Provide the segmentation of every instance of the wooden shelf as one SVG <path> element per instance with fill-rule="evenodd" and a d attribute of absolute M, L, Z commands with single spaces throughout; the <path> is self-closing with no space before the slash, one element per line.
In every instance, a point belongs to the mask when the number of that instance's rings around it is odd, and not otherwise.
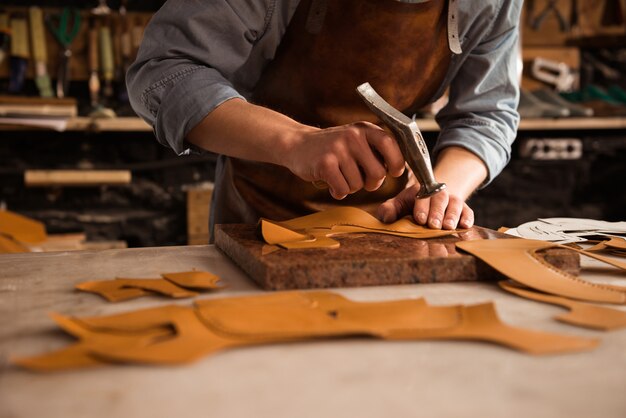
<path fill-rule="evenodd" d="M 530 119 L 522 119 L 518 131 L 548 130 L 552 131 L 561 130 L 565 131 L 576 130 L 599 130 L 626 129 L 626 117 L 609 118 L 589 117 L 588 118 Z M 78 117 L 69 119 L 66 131 L 117 132 L 151 132 L 152 128 L 140 118 L 134 117 L 121 117 L 110 119 L 94 119 L 86 117 Z M 417 119 L 417 123 L 422 132 L 439 132 L 439 127 L 434 119 Z M 0 124 L 0 131 L 25 130 L 42 130 L 38 128 Z"/>

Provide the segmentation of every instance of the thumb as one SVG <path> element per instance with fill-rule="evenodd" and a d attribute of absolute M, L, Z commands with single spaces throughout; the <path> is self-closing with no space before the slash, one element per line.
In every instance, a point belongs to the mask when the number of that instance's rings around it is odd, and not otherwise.
<path fill-rule="evenodd" d="M 419 184 L 416 184 L 403 190 L 396 196 L 386 201 L 379 206 L 376 213 L 377 218 L 381 221 L 387 223 L 391 223 L 404 216 L 412 214 L 415 202 L 415 197 L 420 188 Z"/>

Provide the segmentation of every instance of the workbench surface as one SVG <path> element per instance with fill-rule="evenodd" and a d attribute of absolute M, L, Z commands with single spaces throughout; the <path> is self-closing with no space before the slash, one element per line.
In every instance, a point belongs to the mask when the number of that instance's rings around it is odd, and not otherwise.
<path fill-rule="evenodd" d="M 424 296 L 432 304 L 470 304 L 494 300 L 501 318 L 510 325 L 601 338 L 601 344 L 594 352 L 537 357 L 481 342 L 422 341 L 390 342 L 366 339 L 349 339 L 272 345 L 228 350 L 183 367 L 115 366 L 39 375 L 9 365 L 8 357 L 38 354 L 65 346 L 71 342 L 46 315 L 51 311 L 80 316 L 102 315 L 173 303 L 165 298 L 148 297 L 112 305 L 96 295 L 72 291 L 75 284 L 83 281 L 116 277 L 157 277 L 161 273 L 199 269 L 219 274 L 229 288 L 200 298 L 261 293 L 253 283 L 213 246 L 194 246 L 95 251 L 0 255 L 0 417 L 126 417 L 141 418 L 176 417 L 360 417 L 550 417 L 626 417 L 626 330 L 598 332 L 561 324 L 551 318 L 564 309 L 511 296 L 490 283 L 426 284 L 338 289 L 341 294 L 362 302 Z M 584 259 L 583 266 L 595 267 L 583 272 L 584 277 L 625 285 L 626 274 L 610 273 L 594 261 Z M 176 303 L 191 304 L 189 300 Z"/>

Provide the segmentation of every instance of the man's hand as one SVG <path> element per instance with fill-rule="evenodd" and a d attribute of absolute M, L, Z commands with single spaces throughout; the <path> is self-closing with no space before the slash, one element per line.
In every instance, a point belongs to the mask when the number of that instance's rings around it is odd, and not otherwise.
<path fill-rule="evenodd" d="M 404 216 L 412 214 L 417 223 L 435 229 L 456 229 L 457 225 L 461 228 L 470 228 L 474 222 L 474 214 L 472 209 L 457 195 L 451 195 L 446 188 L 429 198 L 417 199 L 415 197 L 420 188 L 419 184 L 415 184 L 405 189 L 395 197 L 388 200 L 379 206 L 377 215 L 383 222 L 390 223 Z"/>
<path fill-rule="evenodd" d="M 483 162 L 474 154 L 462 148 L 454 147 L 448 147 L 441 152 L 434 170 L 435 177 L 438 181 L 446 183 L 447 188 L 429 198 L 417 199 L 415 197 L 420 187 L 418 183 L 414 181 L 394 198 L 388 200 L 379 206 L 377 213 L 378 218 L 385 222 L 392 222 L 406 215 L 412 215 L 417 223 L 436 229 L 455 229 L 457 225 L 461 228 L 470 228 L 474 222 L 474 214 L 472 210 L 465 202 L 471 193 L 483 182 L 487 175 L 487 169 Z"/>
<path fill-rule="evenodd" d="M 387 174 L 397 178 L 403 173 L 405 165 L 403 156 L 395 140 L 382 128 L 367 122 L 358 122 L 352 124 L 324 129 L 306 129 L 295 137 L 285 160 L 286 166 L 296 175 L 304 180 L 313 182 L 322 181 L 328 185 L 331 195 L 339 200 L 362 189 L 369 191 L 377 190 L 382 184 Z"/>

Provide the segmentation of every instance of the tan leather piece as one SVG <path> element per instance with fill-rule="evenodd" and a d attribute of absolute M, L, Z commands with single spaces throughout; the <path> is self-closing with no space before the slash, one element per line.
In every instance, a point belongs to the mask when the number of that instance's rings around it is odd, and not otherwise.
<path fill-rule="evenodd" d="M 215 290 L 223 287 L 218 276 L 208 272 L 192 270 L 194 271 L 161 274 L 163 278 L 155 279 L 143 279 L 117 278 L 113 280 L 91 281 L 77 284 L 75 289 L 98 294 L 111 302 L 119 302 L 144 296 L 158 294 L 172 298 L 187 298 L 196 296 L 199 294 L 192 290 Z"/>
<path fill-rule="evenodd" d="M 385 224 L 363 210 L 353 207 L 339 207 L 281 222 L 272 221 L 265 219 L 261 219 L 261 230 L 264 240 L 269 244 L 276 244 L 288 249 L 315 248 L 335 248 L 339 246 L 338 242 L 328 236 L 349 233 L 379 233 L 421 239 L 445 236 L 464 231 L 465 230 L 435 230 L 418 225 L 407 217 L 390 224 Z"/>
<path fill-rule="evenodd" d="M 532 354 L 551 354 L 590 350 L 599 343 L 594 339 L 538 332 L 508 326 L 500 321 L 492 303 L 470 306 L 430 306 L 422 299 L 415 299 L 381 302 L 355 302 L 330 292 L 279 292 L 266 295 L 197 301 L 196 309 L 174 305 L 94 318 L 68 318 L 57 315 L 53 318 L 65 330 L 80 340 L 74 345 L 51 353 L 14 360 L 15 363 L 32 370 L 49 371 L 98 365 L 103 362 L 145 363 L 150 364 L 182 364 L 191 362 L 215 351 L 230 347 L 330 337 L 365 336 L 396 340 L 445 339 L 479 340 L 496 343 Z"/>
<path fill-rule="evenodd" d="M 11 237 L 0 233 L 0 254 L 13 253 L 17 253 L 30 252 L 30 250 L 26 247 L 20 243 L 16 241 Z"/>
<path fill-rule="evenodd" d="M 594 305 L 561 297 L 533 291 L 531 289 L 513 282 L 499 281 L 499 286 L 509 292 L 525 298 L 561 306 L 569 309 L 569 312 L 555 317 L 557 320 L 571 324 L 588 328 L 603 330 L 612 330 L 626 327 L 626 312 L 617 309 Z"/>
<path fill-rule="evenodd" d="M 574 276 L 547 263 L 536 255 L 537 251 L 553 247 L 560 247 L 581 252 L 570 247 L 556 245 L 552 243 L 543 241 L 523 239 L 508 239 L 506 240 L 485 240 L 461 241 L 456 243 L 457 248 L 476 256 L 507 277 L 534 289 L 548 293 L 580 300 L 620 304 L 626 304 L 626 289 L 613 286 L 591 283 Z M 604 257 L 582 251 L 583 253 L 603 261 Z"/>
<path fill-rule="evenodd" d="M 40 222 L 13 212 L 4 210 L 0 210 L 0 233 L 2 233 L 12 237 L 19 242 L 29 244 L 34 244 L 46 240 L 47 236 L 44 224 Z"/>
<path fill-rule="evenodd" d="M 34 357 L 13 359 L 12 362 L 25 368 L 42 372 L 51 372 L 69 369 L 99 366 L 106 364 L 95 353 L 96 349 L 112 350 L 120 346 L 128 348 L 137 345 L 142 347 L 160 338 L 173 335 L 172 330 L 164 327 L 153 327 L 143 330 L 135 330 L 131 333 L 117 332 L 101 332 L 89 328 L 78 320 L 57 314 L 51 314 L 52 319 L 65 331 L 79 340 L 77 343 L 57 351 Z"/>
<path fill-rule="evenodd" d="M 118 278 L 113 280 L 93 281 L 86 282 L 76 285 L 77 289 L 88 292 L 97 294 L 112 302 L 118 302 L 152 294 L 158 294 L 172 298 L 185 298 L 197 296 L 198 293 L 186 290 L 164 279 L 134 279 Z"/>
<path fill-rule="evenodd" d="M 193 271 L 172 273 L 166 273 L 162 274 L 162 277 L 178 286 L 189 289 L 210 290 L 221 288 L 220 277 L 211 273 L 203 271 L 197 271 Z"/>

